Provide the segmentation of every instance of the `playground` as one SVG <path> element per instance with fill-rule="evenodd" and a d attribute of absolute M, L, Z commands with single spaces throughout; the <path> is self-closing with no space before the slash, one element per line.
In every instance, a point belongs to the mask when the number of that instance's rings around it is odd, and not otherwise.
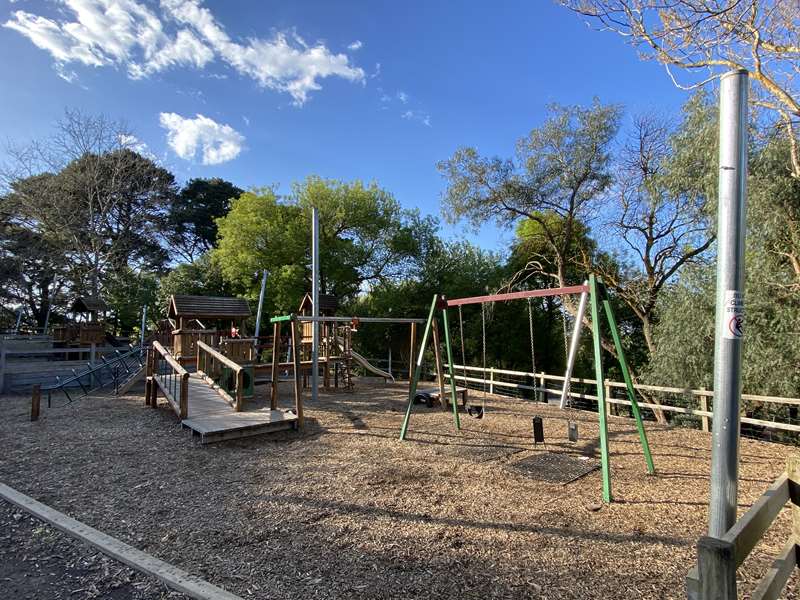
<path fill-rule="evenodd" d="M 397 598 L 420 597 L 453 598 L 683 598 L 686 566 L 694 561 L 696 540 L 706 528 L 711 437 L 705 432 L 647 425 L 658 477 L 647 475 L 634 421 L 611 416 L 608 420 L 615 503 L 601 504 L 602 475 L 597 468 L 576 479 L 561 466 L 526 470 L 519 463 L 540 456 L 564 457 L 596 466 L 600 457 L 597 413 L 566 413 L 556 406 L 488 395 L 484 419 L 463 419 L 461 433 L 453 431 L 452 414 L 439 408 L 416 407 L 405 444 L 396 440 L 408 397 L 408 384 L 359 377 L 352 392 L 320 389 L 318 402 L 306 401 L 305 428 L 207 445 L 180 426 L 174 412 L 162 398 L 156 410 L 144 408 L 141 394 L 119 398 L 91 397 L 62 409 L 53 409 L 36 423 L 26 422 L 31 400 L 25 396 L 8 400 L 0 431 L 0 480 L 58 510 L 244 598 Z M 784 468 L 790 447 L 751 440 L 741 440 L 740 511 L 749 506 Z M 747 591 L 771 563 L 792 525 L 786 511 L 739 570 L 741 590 Z M 533 445 L 530 423 L 533 416 L 542 416 L 546 444 Z M 567 418 L 578 422 L 580 437 L 576 444 L 567 441 Z M 281 385 L 280 405 L 293 403 L 292 385 Z M 793 579 L 783 597 L 797 598 Z M 256 386 L 256 396 L 267 397 L 269 386 Z"/>

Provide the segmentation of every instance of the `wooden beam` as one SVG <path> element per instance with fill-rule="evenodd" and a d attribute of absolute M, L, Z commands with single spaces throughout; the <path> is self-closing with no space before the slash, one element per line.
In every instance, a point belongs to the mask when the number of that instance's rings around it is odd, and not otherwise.
<path fill-rule="evenodd" d="M 781 554 L 774 560 L 766 575 L 761 580 L 751 596 L 751 600 L 778 600 L 784 587 L 798 565 L 797 554 L 795 539 L 791 537 L 782 550 Z"/>
<path fill-rule="evenodd" d="M 242 600 L 241 598 L 191 574 L 139 550 L 119 540 L 97 530 L 25 495 L 0 482 L 0 497 L 73 538 L 83 541 L 108 556 L 138 571 L 154 577 L 169 587 L 197 600 Z"/>
<path fill-rule="evenodd" d="M 789 491 L 788 476 L 784 472 L 736 523 L 725 533 L 723 540 L 732 544 L 735 550 L 734 557 L 735 561 L 734 568 L 742 564 L 752 550 L 758 543 L 789 500 Z"/>
<path fill-rule="evenodd" d="M 31 408 L 30 421 L 37 421 L 39 417 L 40 410 L 41 392 L 41 384 L 35 384 L 32 389 Z"/>
<path fill-rule="evenodd" d="M 294 385 L 295 407 L 296 414 L 298 418 L 298 429 L 302 430 L 304 425 L 303 406 L 303 402 L 301 385 L 300 360 L 300 342 L 298 330 L 299 322 L 291 321 L 294 368 Z"/>

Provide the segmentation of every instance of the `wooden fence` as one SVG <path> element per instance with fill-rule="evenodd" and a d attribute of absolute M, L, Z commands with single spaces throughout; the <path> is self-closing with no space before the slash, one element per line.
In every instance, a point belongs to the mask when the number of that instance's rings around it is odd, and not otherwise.
<path fill-rule="evenodd" d="M 542 372 L 538 373 L 460 365 L 453 364 L 456 380 L 474 388 L 482 389 L 484 385 L 489 394 L 518 395 L 522 392 L 541 393 L 551 397 L 560 395 L 565 377 Z M 710 431 L 712 416 L 711 403 L 713 399 L 713 390 L 634 384 L 635 388 L 645 400 L 639 402 L 639 407 L 646 409 L 697 417 L 702 431 Z M 800 423 L 761 419 L 743 415 L 740 419 L 742 424 L 795 434 L 800 432 Z M 607 379 L 603 382 L 607 403 L 607 411 L 612 412 L 612 406 L 630 406 L 630 401 L 614 395 L 625 396 L 625 383 Z M 748 394 L 742 394 L 741 401 L 773 407 L 800 407 L 800 399 Z M 571 399 L 596 401 L 596 395 L 585 390 L 596 385 L 595 379 L 573 377 L 570 381 Z M 664 396 L 679 397 L 686 407 L 666 402 Z M 663 399 L 660 404 L 648 401 L 654 395 Z M 624 390 L 620 394 L 614 390 Z"/>
<path fill-rule="evenodd" d="M 73 370 L 80 371 L 86 369 L 87 364 L 94 366 L 103 357 L 115 354 L 121 350 L 128 351 L 128 347 L 98 346 L 94 344 L 84 347 L 60 348 L 47 347 L 29 349 L 0 347 L 0 393 L 23 391 L 28 392 L 34 384 L 47 385 L 56 383 L 58 377 L 63 379 L 73 376 Z"/>
<path fill-rule="evenodd" d="M 736 575 L 738 567 L 742 564 L 786 505 L 790 504 L 792 512 L 792 532 L 784 547 L 750 597 L 754 600 L 777 600 L 791 575 L 800 564 L 798 548 L 800 541 L 800 455 L 789 458 L 787 469 L 735 524 L 722 538 L 701 537 L 697 545 L 698 565 L 689 572 L 686 581 L 687 597 L 691 600 L 736 600 L 738 596 Z"/>

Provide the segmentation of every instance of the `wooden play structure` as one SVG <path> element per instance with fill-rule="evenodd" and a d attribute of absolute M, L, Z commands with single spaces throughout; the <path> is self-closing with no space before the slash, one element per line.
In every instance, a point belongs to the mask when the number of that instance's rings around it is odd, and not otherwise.
<path fill-rule="evenodd" d="M 106 331 L 103 321 L 108 308 L 105 302 L 100 297 L 86 296 L 80 296 L 74 300 L 69 310 L 75 317 L 73 322 L 52 327 L 53 341 L 56 347 L 85 347 L 102 344 L 106 341 Z"/>
<path fill-rule="evenodd" d="M 183 295 L 172 295 L 169 300 L 167 316 L 176 326 L 173 332 L 172 352 L 178 360 L 194 359 L 197 355 L 197 343 L 202 342 L 212 347 L 217 347 L 225 340 L 231 352 L 237 352 L 240 346 L 248 346 L 245 336 L 245 321 L 252 315 L 247 301 L 241 298 Z M 249 345 L 251 349 L 254 342 L 251 338 Z"/>
<path fill-rule="evenodd" d="M 440 295 L 434 296 L 431 305 L 417 358 L 416 369 L 410 385 L 407 407 L 400 434 L 400 440 L 406 440 L 412 409 L 417 398 L 417 387 L 422 375 L 423 356 L 429 337 L 432 337 L 437 368 L 437 376 L 441 396 L 445 395 L 444 378 L 436 315 L 437 308 L 440 312 L 444 333 L 449 383 L 450 402 L 456 431 L 461 428 L 457 399 L 457 390 L 448 314 L 448 308 L 459 308 L 470 305 L 481 305 L 485 349 L 485 305 L 491 303 L 551 296 L 580 295 L 580 303 L 578 308 L 561 399 L 561 408 L 565 408 L 569 395 L 569 385 L 587 301 L 590 306 L 596 380 L 596 395 L 598 410 L 603 491 L 603 502 L 612 502 L 611 476 L 605 391 L 600 328 L 601 306 L 613 339 L 619 364 L 625 383 L 628 398 L 635 420 L 647 467 L 648 473 L 654 474 L 655 470 L 638 403 L 622 345 L 616 320 L 607 292 L 602 282 L 593 275 L 583 285 L 454 299 L 448 299 Z M 485 405 L 485 395 L 484 404 L 469 411 L 476 416 L 483 417 Z M 460 337 L 463 344 L 463 328 Z"/>
<path fill-rule="evenodd" d="M 245 336 L 246 319 L 250 316 L 249 306 L 244 299 L 175 295 L 170 298 L 164 329 L 174 326 L 170 345 L 163 344 L 164 330 L 154 339 L 146 363 L 146 405 L 155 406 L 160 391 L 185 426 L 200 434 L 203 443 L 303 426 L 303 390 L 312 374 L 312 349 L 310 296 L 306 295 L 299 306 L 299 314 L 272 317 L 273 336 L 257 338 Z M 392 375 L 376 367 L 352 349 L 352 336 L 362 322 L 411 323 L 412 338 L 421 319 L 399 319 L 335 317 L 338 302 L 331 296 L 324 296 L 320 302 L 324 322 L 320 345 L 322 357 L 318 364 L 325 389 L 353 389 L 353 369 L 355 365 L 386 380 L 393 380 Z M 293 387 L 294 406 L 287 409 L 278 408 L 280 382 L 290 383 Z M 257 383 L 269 384 L 268 406 L 260 407 L 254 391 Z"/>

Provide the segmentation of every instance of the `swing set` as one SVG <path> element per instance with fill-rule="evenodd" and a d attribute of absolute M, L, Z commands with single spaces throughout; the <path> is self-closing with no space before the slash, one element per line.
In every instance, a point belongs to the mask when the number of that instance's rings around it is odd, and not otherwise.
<path fill-rule="evenodd" d="M 460 419 L 456 397 L 457 393 L 451 338 L 448 317 L 448 308 L 458 308 L 462 356 L 464 352 L 462 306 L 481 304 L 483 342 L 482 346 L 483 366 L 485 381 L 486 359 L 485 335 L 486 325 L 486 305 L 491 303 L 527 299 L 531 334 L 532 361 L 536 361 L 533 354 L 533 324 L 531 298 L 573 295 L 581 294 L 567 360 L 567 366 L 559 405 L 564 410 L 569 400 L 572 371 L 577 354 L 582 323 L 587 303 L 590 307 L 600 436 L 603 502 L 612 503 L 612 497 L 609 446 L 600 328 L 601 306 L 611 334 L 622 374 L 649 474 L 656 474 L 647 437 L 622 344 L 616 319 L 606 289 L 601 280 L 592 274 L 583 285 L 524 291 L 454 299 L 448 299 L 441 295 L 435 295 L 431 304 L 417 357 L 416 366 L 409 390 L 409 399 L 400 434 L 400 440 L 406 440 L 412 410 L 417 393 L 417 388 L 422 372 L 423 357 L 431 331 L 436 329 L 436 310 L 440 311 L 443 326 L 446 350 L 450 400 L 455 428 L 460 431 Z M 480 418 L 485 414 L 485 393 L 481 407 L 471 407 L 470 415 Z M 441 364 L 437 360 L 437 374 L 442 382 Z M 438 340 L 434 340 L 436 353 L 439 353 Z"/>

